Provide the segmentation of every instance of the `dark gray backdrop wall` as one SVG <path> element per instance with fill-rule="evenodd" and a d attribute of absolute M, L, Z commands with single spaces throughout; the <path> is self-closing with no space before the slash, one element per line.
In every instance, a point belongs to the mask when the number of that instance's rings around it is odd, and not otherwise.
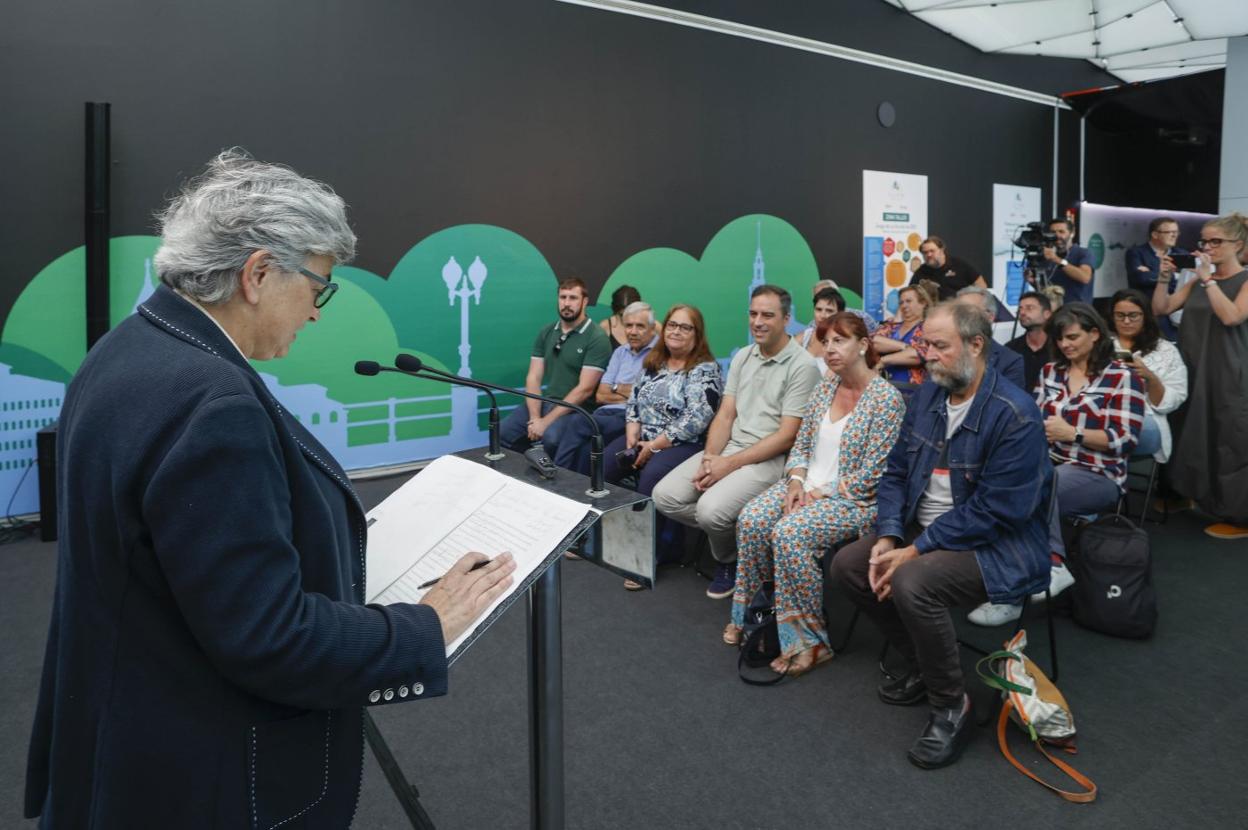
<path fill-rule="evenodd" d="M 6 127 L 0 134 L 6 198 L 0 201 L 0 240 L 8 255 L 0 283 L 0 318 L 36 270 L 81 242 L 82 101 L 113 102 L 113 235 L 151 233 L 151 216 L 176 184 L 222 147 L 236 144 L 332 183 L 348 201 L 361 242 L 359 264 L 383 276 L 407 249 L 435 230 L 468 221 L 504 226 L 534 242 L 560 275 L 576 273 L 598 286 L 618 263 L 639 250 L 667 244 L 697 255 L 713 233 L 736 216 L 761 211 L 789 220 L 810 242 L 822 271 L 856 287 L 860 283 L 861 169 L 868 168 L 929 175 L 930 228 L 986 271 L 989 267 L 992 182 L 1041 186 L 1050 204 L 1052 111 L 1042 106 L 908 75 L 770 45 L 544 0 L 348 3 L 337 0 L 152 4 L 68 1 L 52 4 L 6 4 L 0 15 L 1 70 L 22 82 L 0 85 Z M 809 24 L 836 7 L 835 27 L 806 34 L 862 48 L 894 40 L 879 31 L 881 14 L 900 27 L 912 58 L 939 57 L 943 66 L 1047 92 L 1105 81 L 1083 62 L 984 56 L 875 0 L 783 4 Z M 886 131 L 874 119 L 882 99 L 897 106 L 897 125 Z"/>

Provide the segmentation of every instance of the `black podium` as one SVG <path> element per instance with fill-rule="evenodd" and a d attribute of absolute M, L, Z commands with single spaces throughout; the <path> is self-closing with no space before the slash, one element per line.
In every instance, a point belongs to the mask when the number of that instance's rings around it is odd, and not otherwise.
<path fill-rule="evenodd" d="M 583 536 L 591 541 L 578 552 L 586 560 L 652 588 L 654 579 L 654 508 L 648 496 L 620 487 L 609 486 L 607 496 L 589 497 L 590 478 L 561 468 L 552 479 L 543 478 L 521 454 L 505 450 L 501 459 L 487 460 L 485 447 L 453 454 L 540 489 L 586 505 L 588 515 L 552 550 L 451 658 L 452 665 L 519 597 L 527 595 L 528 615 L 528 666 L 530 741 L 530 827 L 542 830 L 562 830 L 565 824 L 563 744 L 563 693 L 561 617 L 561 563 L 565 553 Z M 419 803 L 416 790 L 407 780 L 366 711 L 366 736 L 382 769 L 414 827 L 432 828 L 432 823 Z"/>

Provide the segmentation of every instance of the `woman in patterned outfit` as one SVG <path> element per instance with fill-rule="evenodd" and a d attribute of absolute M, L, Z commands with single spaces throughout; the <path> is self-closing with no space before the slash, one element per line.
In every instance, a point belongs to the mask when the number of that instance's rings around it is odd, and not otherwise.
<path fill-rule="evenodd" d="M 812 397 L 786 466 L 787 477 L 748 503 L 737 520 L 738 568 L 730 622 L 723 633 L 725 643 L 739 644 L 747 604 L 764 581 L 774 579 L 776 612 L 782 654 L 770 665 L 775 672 L 795 676 L 833 658 L 823 621 L 822 595 L 823 581 L 818 559 L 835 540 L 858 535 L 874 524 L 876 488 L 902 423 L 906 405 L 896 389 L 871 369 L 878 357 L 861 318 L 844 311 L 821 324 L 816 335 L 824 342 L 830 371 Z"/>

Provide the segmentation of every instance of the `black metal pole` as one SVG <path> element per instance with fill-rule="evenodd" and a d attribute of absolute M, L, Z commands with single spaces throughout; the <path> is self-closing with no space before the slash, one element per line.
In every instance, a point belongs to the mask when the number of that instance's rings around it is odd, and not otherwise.
<path fill-rule="evenodd" d="M 110 103 L 86 102 L 85 107 L 84 222 L 85 250 L 86 345 L 89 350 L 108 331 L 110 323 L 109 284 L 110 188 Z"/>
<path fill-rule="evenodd" d="M 489 460 L 498 460 L 504 457 L 501 447 L 500 428 L 500 423 L 499 412 L 495 400 L 491 406 L 488 423 L 489 435 L 489 448 L 486 458 Z M 493 396 L 491 393 L 491 398 L 493 402 Z"/>
<path fill-rule="evenodd" d="M 605 487 L 603 457 L 604 452 L 603 439 L 601 433 L 596 431 L 590 438 L 590 469 L 591 485 L 587 494 L 593 498 L 597 498 L 607 495 L 608 492 Z"/>
<path fill-rule="evenodd" d="M 529 668 L 531 827 L 535 830 L 563 830 L 565 823 L 563 745 L 561 607 L 561 560 L 557 559 L 538 579 L 529 590 Z"/>
<path fill-rule="evenodd" d="M 419 793 L 416 787 L 408 782 L 388 745 L 385 741 L 369 712 L 365 709 L 363 716 L 365 735 L 379 765 L 413 828 L 417 830 L 435 830 L 434 825 L 419 800 Z"/>

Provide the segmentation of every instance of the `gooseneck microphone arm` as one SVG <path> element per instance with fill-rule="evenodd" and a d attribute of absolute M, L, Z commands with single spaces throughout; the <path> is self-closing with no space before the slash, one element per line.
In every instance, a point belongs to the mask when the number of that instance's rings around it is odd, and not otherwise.
<path fill-rule="evenodd" d="M 540 395 L 478 380 L 467 380 L 456 375 L 426 366 L 420 359 L 412 355 L 401 353 L 395 357 L 395 365 L 400 371 L 411 372 L 426 372 L 452 382 L 460 382 L 480 388 L 493 390 L 516 395 L 572 410 L 587 420 L 592 430 L 590 441 L 590 473 L 591 485 L 587 494 L 596 499 L 606 494 L 603 465 L 604 442 L 598 424 L 587 410 L 579 406 L 560 399 Z"/>
<path fill-rule="evenodd" d="M 504 457 L 501 447 L 499 410 L 496 396 L 491 388 L 469 379 L 436 371 L 428 367 L 423 367 L 423 371 L 406 370 L 382 366 L 374 361 L 358 361 L 355 365 L 355 373 L 366 376 L 375 376 L 383 371 L 450 383 L 480 390 L 486 393 L 490 400 L 490 409 L 488 419 L 489 448 L 485 456 L 488 460 L 498 460 Z"/>

